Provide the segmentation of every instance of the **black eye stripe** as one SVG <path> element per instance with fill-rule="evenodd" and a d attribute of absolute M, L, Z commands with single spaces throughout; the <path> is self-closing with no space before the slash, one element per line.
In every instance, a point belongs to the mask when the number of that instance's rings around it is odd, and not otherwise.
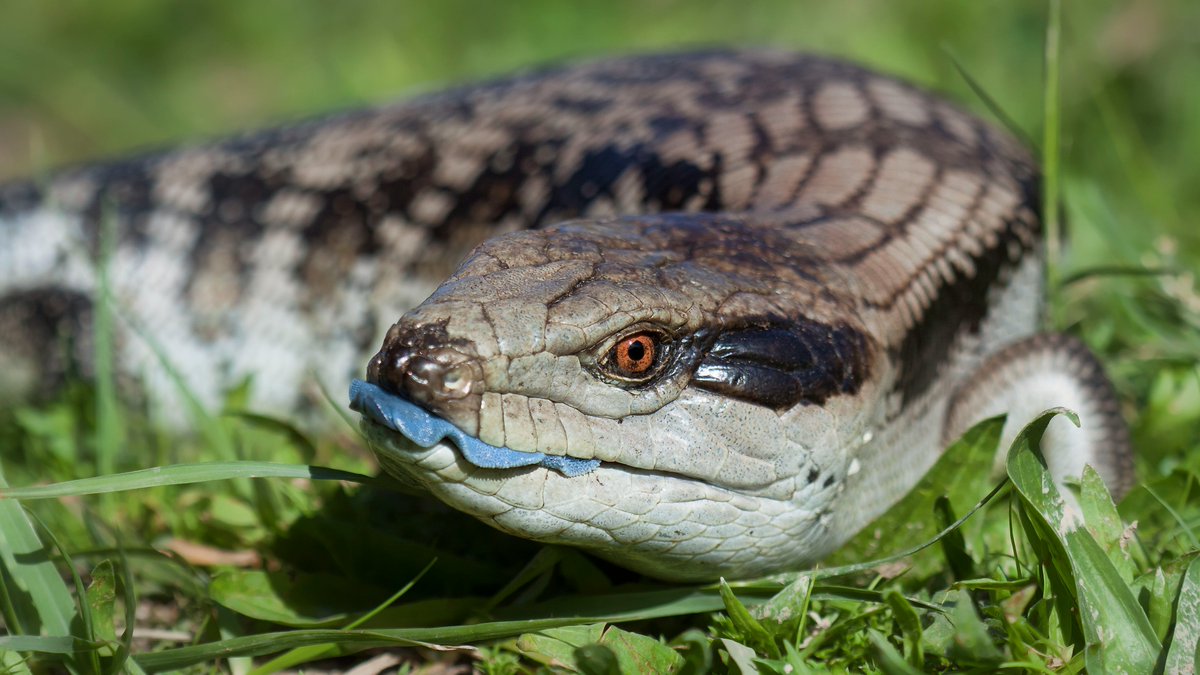
<path fill-rule="evenodd" d="M 779 410 L 786 409 L 802 402 L 820 404 L 832 396 L 856 393 L 868 375 L 870 356 L 867 338 L 857 330 L 847 325 L 827 325 L 802 319 L 791 323 L 729 330 L 719 335 L 701 360 L 692 378 L 693 384 L 700 388 Z"/>
<path fill-rule="evenodd" d="M 726 360 L 745 360 L 763 364 L 789 371 L 809 367 L 813 364 L 814 357 L 808 343 L 816 336 L 811 329 L 807 331 L 791 331 L 780 328 L 763 329 L 734 331 L 723 334 L 709 351 L 711 357 Z"/>

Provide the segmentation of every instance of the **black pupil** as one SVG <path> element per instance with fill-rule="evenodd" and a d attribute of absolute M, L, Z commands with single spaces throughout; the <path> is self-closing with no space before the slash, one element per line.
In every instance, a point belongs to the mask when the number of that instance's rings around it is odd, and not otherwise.
<path fill-rule="evenodd" d="M 636 340 L 629 345 L 627 354 L 630 359 L 635 362 L 640 362 L 644 357 L 646 353 L 646 348 L 644 342 L 640 340 Z"/>

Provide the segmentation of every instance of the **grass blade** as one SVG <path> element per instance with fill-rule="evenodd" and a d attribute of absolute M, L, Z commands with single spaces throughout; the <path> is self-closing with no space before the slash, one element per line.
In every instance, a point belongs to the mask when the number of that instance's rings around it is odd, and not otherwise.
<path fill-rule="evenodd" d="M 875 663 L 885 675 L 917 675 L 921 672 L 908 663 L 887 640 L 882 634 L 873 629 L 867 629 L 867 635 L 871 648 L 871 652 L 874 657 Z"/>
<path fill-rule="evenodd" d="M 1161 647 L 1142 608 L 1107 555 L 1085 527 L 1078 507 L 1065 501 L 1046 467 L 1039 448 L 1042 436 L 1050 422 L 1062 413 L 1078 424 L 1077 416 L 1064 409 L 1054 409 L 1044 413 L 1020 432 L 1009 452 L 1006 470 L 1027 508 L 1027 514 L 1041 526 L 1030 530 L 1045 532 L 1055 545 L 1046 547 L 1049 556 L 1065 555 L 1074 584 L 1074 592 L 1085 637 L 1088 669 L 1093 672 L 1153 672 Z M 1043 565 L 1058 562 L 1042 557 Z"/>
<path fill-rule="evenodd" d="M 83 644 L 96 644 L 95 623 L 88 600 L 89 593 L 78 572 L 74 562 L 66 549 L 50 529 L 32 513 L 27 516 L 39 527 L 45 537 L 63 559 L 65 566 L 69 572 L 76 591 L 74 598 L 78 598 L 76 616 L 78 620 L 72 622 L 73 633 Z M 92 672 L 100 672 L 99 655 L 95 649 L 76 650 L 75 657 L 78 665 L 80 659 L 87 658 Z"/>
<path fill-rule="evenodd" d="M 475 624 L 442 627 L 360 630 L 306 629 L 247 636 L 137 656 L 137 661 L 146 671 L 162 671 L 231 656 L 259 656 L 311 645 L 342 645 L 360 648 L 392 646 L 463 645 L 571 625 L 636 621 L 719 611 L 724 605 L 720 593 L 714 589 L 683 587 L 662 590 L 614 594 L 592 597 L 561 597 L 551 601 L 497 612 L 504 620 Z M 739 600 L 747 604 L 758 604 L 766 598 L 750 596 L 744 589 Z"/>
<path fill-rule="evenodd" d="M 1033 141 L 1015 120 L 967 69 L 963 63 L 948 45 L 943 44 L 942 49 L 959 75 L 975 95 L 995 118 L 1015 137 L 1028 147 L 1034 147 Z"/>
<path fill-rule="evenodd" d="M 315 480 L 335 480 L 366 484 L 388 483 L 365 475 L 324 467 L 263 462 L 236 461 L 232 462 L 213 462 L 156 467 L 112 475 L 67 481 L 44 486 L 16 488 L 0 487 L 0 505 L 6 500 L 26 500 L 108 493 L 172 485 L 180 485 L 219 480 L 251 478 L 299 478 Z"/>
<path fill-rule="evenodd" d="M 120 408 L 117 397 L 114 363 L 114 338 L 112 301 L 108 265 L 112 257 L 116 233 L 116 212 L 110 205 L 100 222 L 100 253 L 96 272 L 97 287 L 93 303 L 95 309 L 92 329 L 94 341 L 94 349 L 96 425 L 95 433 L 96 470 L 98 475 L 110 475 L 116 471 L 116 457 L 121 446 L 122 427 Z"/>
<path fill-rule="evenodd" d="M 312 646 L 295 649 L 272 660 L 252 670 L 249 675 L 267 675 L 305 663 L 323 658 L 339 655 L 339 649 L 334 646 Z M 405 595 L 436 563 L 436 559 L 428 564 L 416 577 L 412 579 L 387 599 L 368 612 L 357 618 L 347 625 L 346 629 L 354 629 L 361 626 Z"/>
<path fill-rule="evenodd" d="M 0 561 L 6 573 L 0 579 L 13 606 L 16 624 L 8 627 L 10 631 L 32 636 L 43 635 L 71 639 L 71 623 L 75 615 L 75 606 L 71 593 L 49 557 L 49 552 L 38 536 L 33 524 L 19 503 L 9 500 L 0 500 Z M 0 489 L 7 485 L 0 471 Z"/>
<path fill-rule="evenodd" d="M 920 616 L 909 601 L 895 588 L 890 588 L 883 592 L 883 598 L 892 611 L 894 619 L 899 628 L 904 640 L 904 658 L 912 666 L 917 669 L 923 668 L 924 662 L 924 655 L 921 641 L 922 629 Z"/>
<path fill-rule="evenodd" d="M 726 613 L 741 642 L 753 648 L 757 652 L 766 654 L 772 658 L 779 658 L 779 652 L 772 635 L 763 627 L 761 623 L 750 614 L 746 607 L 735 595 L 723 578 L 719 585 L 719 591 L 723 600 Z"/>
<path fill-rule="evenodd" d="M 1060 190 L 1060 127 L 1061 123 L 1060 74 L 1061 0 L 1050 0 L 1046 32 L 1045 55 L 1042 161 L 1043 175 L 1043 192 L 1042 213 L 1045 229 L 1047 280 L 1047 288 L 1058 288 L 1058 268 L 1061 263 Z"/>
<path fill-rule="evenodd" d="M 23 651 L 65 655 L 72 654 L 76 648 L 76 638 L 65 636 L 0 635 L 0 653 L 10 651 Z"/>
<path fill-rule="evenodd" d="M 318 645 L 345 645 L 359 648 L 444 645 L 461 645 L 484 640 L 512 637 L 523 633 L 582 623 L 590 623 L 596 620 L 568 617 L 529 621 L 499 622 L 441 628 L 373 630 L 347 630 L 319 629 L 286 631 L 231 638 L 214 642 L 136 656 L 137 663 L 149 673 L 181 668 L 222 658 L 266 655 L 296 648 Z"/>
<path fill-rule="evenodd" d="M 998 416 L 981 421 L 970 428 L 944 452 L 934 465 L 906 495 L 872 523 L 840 548 L 825 564 L 833 566 L 878 558 L 911 547 L 913 541 L 926 541 L 935 537 L 943 525 L 949 525 L 955 518 L 942 522 L 929 516 L 937 510 L 938 499 L 948 497 L 955 512 L 967 510 L 995 484 L 992 473 L 1005 417 Z M 919 572 L 941 563 L 935 558 L 910 561 Z"/>
<path fill-rule="evenodd" d="M 1005 480 L 1000 482 L 986 495 L 961 517 L 942 530 L 931 539 L 894 554 L 878 559 L 868 561 L 821 569 L 816 569 L 806 573 L 811 575 L 816 579 L 828 579 L 867 571 L 878 567 L 883 564 L 904 559 L 936 544 L 956 530 L 972 516 L 989 503 L 1007 487 L 1009 481 Z"/>
<path fill-rule="evenodd" d="M 1189 562 L 1178 596 L 1175 615 L 1175 626 L 1166 658 L 1164 673 L 1195 673 L 1195 666 L 1200 657 L 1200 579 L 1200 557 Z"/>

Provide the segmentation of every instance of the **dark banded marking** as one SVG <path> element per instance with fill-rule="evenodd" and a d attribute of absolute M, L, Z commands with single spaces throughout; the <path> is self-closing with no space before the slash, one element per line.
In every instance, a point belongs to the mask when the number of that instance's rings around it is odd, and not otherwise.
<path fill-rule="evenodd" d="M 832 326 L 802 319 L 787 323 L 774 323 L 726 331 L 720 334 L 699 364 L 692 378 L 692 384 L 699 388 L 778 410 L 784 410 L 801 403 L 821 405 L 832 396 L 856 394 L 869 375 L 871 359 L 867 336 L 845 324 Z"/>
<path fill-rule="evenodd" d="M 11 397 L 50 401 L 69 376 L 92 376 L 92 355 L 95 348 L 91 341 L 92 306 L 91 297 L 73 290 L 55 287 L 40 287 L 11 292 L 0 296 L 0 371 L 0 382 L 16 391 L 0 391 L 0 402 Z M 11 381 L 19 376 L 21 381 Z"/>

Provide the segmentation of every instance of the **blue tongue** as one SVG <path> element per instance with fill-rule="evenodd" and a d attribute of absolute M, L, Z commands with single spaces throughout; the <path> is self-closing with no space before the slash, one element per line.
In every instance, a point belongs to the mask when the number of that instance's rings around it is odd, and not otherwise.
<path fill-rule="evenodd" d="M 480 468 L 505 469 L 536 465 L 555 470 L 568 477 L 578 476 L 591 472 L 599 466 L 601 460 L 548 455 L 538 452 L 522 452 L 503 447 L 493 446 L 467 434 L 446 420 L 435 416 L 414 404 L 365 381 L 353 380 L 350 387 L 350 408 L 376 422 L 396 431 L 421 447 L 428 448 L 449 437 L 467 461 Z"/>

